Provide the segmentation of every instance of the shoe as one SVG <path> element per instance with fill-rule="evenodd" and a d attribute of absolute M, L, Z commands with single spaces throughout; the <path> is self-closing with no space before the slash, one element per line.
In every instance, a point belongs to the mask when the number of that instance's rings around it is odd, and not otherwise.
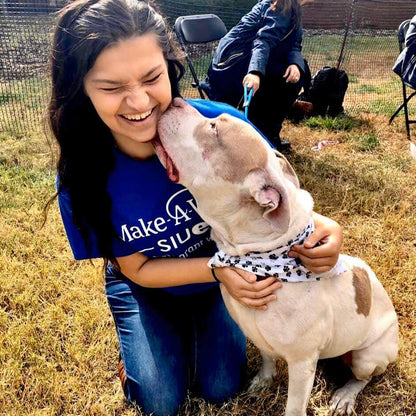
<path fill-rule="evenodd" d="M 296 100 L 294 104 L 293 103 L 293 108 L 298 112 L 304 117 L 309 116 L 313 111 L 313 104 L 310 102 L 306 101 Z"/>
<path fill-rule="evenodd" d="M 289 141 L 282 140 L 279 138 L 273 138 L 275 139 L 271 139 L 270 141 L 276 149 L 277 150 L 281 152 L 289 152 L 291 149 L 291 145 Z"/>
<path fill-rule="evenodd" d="M 118 375 L 120 379 L 123 391 L 126 395 L 126 386 L 127 378 L 125 373 L 124 364 L 122 360 L 120 358 L 118 366 Z"/>
<path fill-rule="evenodd" d="M 284 140 L 280 140 L 276 145 L 276 149 L 280 151 L 289 151 L 291 150 L 291 146 L 290 142 Z"/>
<path fill-rule="evenodd" d="M 308 101 L 304 101 L 300 99 L 297 99 L 292 106 L 289 111 L 287 117 L 290 120 L 294 123 L 298 123 L 302 120 L 313 115 L 313 105 L 312 103 Z"/>

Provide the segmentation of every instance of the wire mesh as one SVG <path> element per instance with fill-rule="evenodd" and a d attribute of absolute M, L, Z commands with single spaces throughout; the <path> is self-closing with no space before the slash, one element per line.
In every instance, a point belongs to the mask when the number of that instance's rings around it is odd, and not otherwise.
<path fill-rule="evenodd" d="M 0 4 L 0 130 L 10 130 L 21 133 L 27 132 L 33 129 L 37 129 L 42 122 L 48 94 L 48 63 L 50 47 L 50 32 L 53 7 L 48 4 L 20 2 L 16 3 L 4 1 Z"/>
<path fill-rule="evenodd" d="M 345 99 L 345 108 L 349 113 L 356 114 L 364 111 L 379 114 L 391 115 L 402 99 L 400 81 L 391 69 L 398 54 L 397 28 L 402 21 L 416 15 L 416 0 L 314 0 L 303 5 L 303 25 L 304 29 L 303 52 L 309 63 L 313 74 L 323 66 L 339 66 L 349 74 L 350 83 Z M 50 88 L 48 63 L 51 43 L 51 31 L 55 12 L 64 4 L 59 0 L 0 0 L 0 131 L 11 131 L 26 134 L 39 128 L 43 121 Z M 159 0 L 158 6 L 172 27 L 176 18 L 181 15 L 214 13 L 220 16 L 229 30 L 257 1 L 213 0 L 183 0 L 179 1 Z M 198 75 L 204 79 L 213 49 L 205 47 L 194 49 L 192 60 L 197 62 Z M 191 87 L 191 80 L 188 73 L 182 82 L 182 92 L 185 97 L 197 97 L 197 91 Z"/>

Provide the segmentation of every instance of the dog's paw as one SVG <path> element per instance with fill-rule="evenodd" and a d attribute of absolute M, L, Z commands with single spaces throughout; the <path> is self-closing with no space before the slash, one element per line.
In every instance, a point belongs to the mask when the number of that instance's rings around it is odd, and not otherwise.
<path fill-rule="evenodd" d="M 330 409 L 329 416 L 343 416 L 345 415 L 349 416 L 356 415 L 354 408 L 356 398 L 356 394 L 345 388 L 337 389 L 331 398 L 330 403 Z"/>
<path fill-rule="evenodd" d="M 354 408 L 357 395 L 361 392 L 364 387 L 370 382 L 371 378 L 370 376 L 368 379 L 358 380 L 354 378 L 350 379 L 344 386 L 335 391 L 330 401 L 330 415 L 335 416 L 339 416 L 348 415 L 346 416 L 356 415 Z"/>
<path fill-rule="evenodd" d="M 259 373 L 252 379 L 252 380 L 249 386 L 248 391 L 251 392 L 269 387 L 272 383 L 273 379 L 273 376 L 269 377 L 265 377 Z"/>

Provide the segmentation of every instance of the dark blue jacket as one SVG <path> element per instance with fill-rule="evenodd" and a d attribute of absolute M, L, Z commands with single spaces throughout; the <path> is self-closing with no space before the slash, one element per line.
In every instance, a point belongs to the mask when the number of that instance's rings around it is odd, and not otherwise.
<path fill-rule="evenodd" d="M 214 93 L 212 98 L 218 98 L 216 91 L 224 92 L 224 88 L 231 93 L 234 90 L 242 91 L 241 83 L 245 75 L 250 72 L 258 73 L 264 76 L 271 74 L 284 74 L 288 66 L 292 64 L 298 65 L 300 69 L 304 72 L 304 61 L 301 53 L 302 27 L 299 18 L 293 15 L 285 16 L 279 5 L 275 11 L 270 8 L 271 0 L 262 0 L 254 6 L 250 12 L 243 16 L 239 23 L 228 32 L 220 41 L 218 45 L 208 72 L 208 80 Z"/>

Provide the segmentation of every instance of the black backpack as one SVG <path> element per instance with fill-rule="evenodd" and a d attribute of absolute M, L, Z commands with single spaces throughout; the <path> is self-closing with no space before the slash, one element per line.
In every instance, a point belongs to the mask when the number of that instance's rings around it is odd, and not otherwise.
<path fill-rule="evenodd" d="M 313 115 L 328 116 L 334 117 L 344 112 L 343 103 L 345 95 L 349 82 L 348 76 L 344 70 L 340 70 L 334 67 L 323 66 L 312 78 L 309 87 L 304 88 L 305 91 L 302 99 L 311 102 L 313 105 Z"/>

